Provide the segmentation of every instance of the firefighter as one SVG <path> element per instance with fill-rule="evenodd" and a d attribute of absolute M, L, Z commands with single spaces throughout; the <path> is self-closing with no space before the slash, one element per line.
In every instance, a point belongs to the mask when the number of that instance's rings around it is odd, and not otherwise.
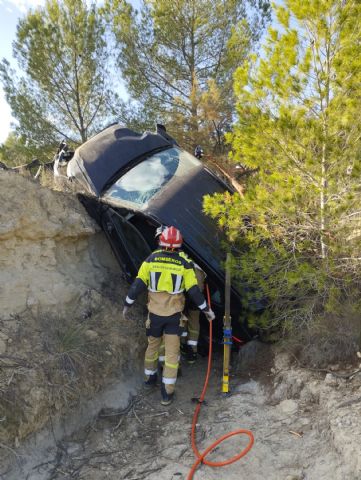
<path fill-rule="evenodd" d="M 198 159 L 199 159 L 199 160 L 203 158 L 204 154 L 204 152 L 201 146 L 199 145 L 197 145 L 194 152 L 194 156 Z"/>
<path fill-rule="evenodd" d="M 193 364 L 197 359 L 197 350 L 200 327 L 200 312 L 196 305 L 187 297 L 185 311 L 180 320 L 181 332 L 181 339 L 180 348 L 182 355 L 189 364 Z M 206 278 L 206 274 L 199 265 L 194 262 L 192 262 L 196 277 L 199 289 L 203 292 Z M 164 367 L 165 355 L 165 350 L 164 339 L 163 339 L 160 346 L 158 361 L 161 369 Z M 166 227 L 162 225 L 163 226 L 158 227 L 155 234 L 155 238 L 157 240 Z M 181 365 L 179 365 L 178 376 L 181 374 Z"/>
<path fill-rule="evenodd" d="M 187 318 L 187 327 L 182 334 L 181 350 L 188 364 L 192 364 L 197 360 L 197 350 L 200 327 L 200 312 L 194 304 L 191 299 L 187 299 L 186 309 L 185 313 Z M 193 266 L 197 280 L 198 287 L 203 293 L 206 275 L 199 265 L 193 262 Z"/>
<path fill-rule="evenodd" d="M 159 249 L 155 250 L 142 264 L 135 280 L 128 291 L 122 315 L 126 317 L 128 310 L 142 291 L 148 289 L 148 318 L 146 324 L 146 332 L 148 339 L 148 347 L 145 353 L 145 386 L 155 385 L 157 381 L 157 369 L 160 345 L 164 334 L 165 352 L 165 360 L 161 385 L 162 405 L 168 405 L 173 401 L 179 363 L 181 327 L 180 323 L 185 304 L 185 293 L 187 293 L 195 305 L 204 312 L 208 320 L 212 321 L 215 317 L 198 286 L 192 262 L 184 252 L 180 251 L 183 241 L 181 233 L 177 228 L 171 226 L 164 229 L 159 236 Z"/>

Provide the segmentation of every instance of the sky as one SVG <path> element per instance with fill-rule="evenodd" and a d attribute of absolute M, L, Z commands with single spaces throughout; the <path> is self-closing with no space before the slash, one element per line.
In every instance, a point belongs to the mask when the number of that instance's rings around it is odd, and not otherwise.
<path fill-rule="evenodd" d="M 35 7 L 43 3 L 43 0 L 0 0 L 0 59 L 5 58 L 11 61 L 12 57 L 12 43 L 15 38 L 16 30 L 16 26 L 19 18 L 27 12 L 29 8 Z M 0 85 L 0 143 L 4 142 L 9 134 L 11 121 L 12 121 L 10 108 L 5 99 L 4 93 Z"/>
<path fill-rule="evenodd" d="M 27 13 L 30 8 L 34 8 L 44 4 L 46 0 L 0 0 L 0 59 L 6 58 L 14 68 L 17 65 L 12 57 L 12 43 L 15 39 L 16 33 L 16 27 L 19 19 Z M 2 88 L 0 84 L 0 144 L 5 141 L 11 129 L 11 123 L 14 121 L 11 116 L 10 108 L 5 99 L 5 96 Z M 130 2 L 134 7 L 139 8 L 140 0 L 130 0 Z M 121 93 L 126 97 L 127 95 L 125 89 L 121 87 Z"/>
<path fill-rule="evenodd" d="M 45 0 L 0 0 L 0 59 L 7 58 L 13 67 L 16 67 L 16 63 L 12 57 L 12 43 L 15 39 L 16 33 L 16 27 L 19 19 L 26 14 L 29 9 L 36 7 L 45 3 Z M 11 129 L 11 123 L 15 121 L 11 116 L 10 108 L 5 99 L 5 96 L 1 84 L 0 87 L 0 144 L 5 141 Z M 139 8 L 140 4 L 140 0 L 130 0 L 134 7 Z M 124 86 L 122 92 L 126 98 L 127 95 Z"/>

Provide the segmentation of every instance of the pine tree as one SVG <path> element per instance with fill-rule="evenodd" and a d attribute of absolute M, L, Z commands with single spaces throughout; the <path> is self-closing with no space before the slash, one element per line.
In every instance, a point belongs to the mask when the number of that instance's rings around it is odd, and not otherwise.
<path fill-rule="evenodd" d="M 17 166 L 24 165 L 30 162 L 35 156 L 37 157 L 39 152 L 29 151 L 29 150 L 23 138 L 16 136 L 15 132 L 10 132 L 7 138 L 0 147 L 0 161 L 4 163 L 8 167 L 12 167 Z"/>
<path fill-rule="evenodd" d="M 304 326 L 323 312 L 340 310 L 347 298 L 357 306 L 360 285 L 361 237 L 360 205 L 361 91 L 360 29 L 361 5 L 355 0 L 286 0 L 276 8 L 277 26 L 270 28 L 261 58 L 254 57 L 235 73 L 238 122 L 228 140 L 232 143 L 232 159 L 258 171 L 248 182 L 245 195 L 219 196 L 206 199 L 206 210 L 217 218 L 235 244 L 235 275 L 252 286 L 244 292 L 250 300 L 256 296 L 267 301 L 268 307 L 258 321 L 265 325 Z"/>
<path fill-rule="evenodd" d="M 109 0 L 108 9 L 111 14 L 119 52 L 118 64 L 132 98 L 161 122 L 165 123 L 170 132 L 185 146 L 192 148 L 203 140 L 207 131 L 203 126 L 206 122 L 209 129 L 210 122 L 202 115 L 205 111 L 200 106 L 203 94 L 208 90 L 209 80 L 221 91 L 223 112 L 219 112 L 219 116 L 223 115 L 223 124 L 229 121 L 229 109 L 233 106 L 232 76 L 235 69 L 247 56 L 251 48 L 259 38 L 269 15 L 269 0 L 253 1 L 223 0 L 145 0 L 139 12 L 133 9 L 131 5 L 123 0 Z"/>
<path fill-rule="evenodd" d="M 14 56 L 23 75 L 19 80 L 9 62 L 4 59 L 0 66 L 0 73 L 7 100 L 11 107 L 13 116 L 17 121 L 17 131 L 28 144 L 46 148 L 57 143 L 62 138 L 78 143 L 83 142 L 109 120 L 108 106 L 114 98 L 108 81 L 109 75 L 107 71 L 108 51 L 103 18 L 95 4 L 88 5 L 84 0 L 48 0 L 44 6 L 31 11 L 18 23 L 16 39 L 13 46 Z"/>

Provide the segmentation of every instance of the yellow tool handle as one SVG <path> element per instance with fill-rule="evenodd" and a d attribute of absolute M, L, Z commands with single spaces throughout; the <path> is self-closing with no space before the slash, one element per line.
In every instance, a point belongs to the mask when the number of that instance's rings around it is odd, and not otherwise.
<path fill-rule="evenodd" d="M 224 347 L 223 375 L 222 390 L 223 393 L 229 393 L 229 371 L 230 359 L 231 327 L 230 304 L 231 276 L 230 262 L 231 258 L 229 252 L 227 255 L 226 264 L 225 292 L 225 304 L 224 327 L 224 335 L 223 339 Z"/>
<path fill-rule="evenodd" d="M 224 375 L 223 377 L 222 388 L 222 393 L 228 393 L 229 391 L 229 377 L 228 375 Z"/>

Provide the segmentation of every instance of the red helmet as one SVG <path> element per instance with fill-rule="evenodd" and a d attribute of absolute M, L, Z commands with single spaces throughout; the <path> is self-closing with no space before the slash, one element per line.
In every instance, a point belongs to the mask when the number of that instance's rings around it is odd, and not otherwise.
<path fill-rule="evenodd" d="M 182 246 L 183 240 L 182 236 L 179 230 L 173 226 L 171 226 L 164 229 L 159 237 L 159 245 L 164 247 L 173 248 L 179 248 Z"/>

